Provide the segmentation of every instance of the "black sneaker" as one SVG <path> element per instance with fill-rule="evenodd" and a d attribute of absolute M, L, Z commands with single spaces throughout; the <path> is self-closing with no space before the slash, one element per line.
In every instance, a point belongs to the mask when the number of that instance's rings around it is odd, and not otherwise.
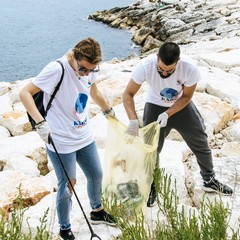
<path fill-rule="evenodd" d="M 111 226 L 116 226 L 116 222 L 111 215 L 107 213 L 104 209 L 101 210 L 96 212 L 92 211 L 90 214 L 91 223 L 94 224 L 99 224 L 103 223 L 107 224 Z"/>
<path fill-rule="evenodd" d="M 60 230 L 59 234 L 62 239 L 65 240 L 74 240 L 75 238 L 74 234 L 72 233 L 71 229 L 63 230 L 60 229 Z"/>
<path fill-rule="evenodd" d="M 204 181 L 202 189 L 206 192 L 212 192 L 219 193 L 225 195 L 232 195 L 233 191 L 230 187 L 221 183 L 213 177 L 208 181 Z"/>
<path fill-rule="evenodd" d="M 156 197 L 156 191 L 154 181 L 151 186 L 151 188 L 149 196 L 147 203 L 147 207 L 153 207 L 155 205 Z"/>

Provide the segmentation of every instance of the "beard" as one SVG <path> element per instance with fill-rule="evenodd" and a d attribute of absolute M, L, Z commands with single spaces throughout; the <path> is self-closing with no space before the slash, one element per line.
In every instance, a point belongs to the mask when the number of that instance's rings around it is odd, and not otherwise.
<path fill-rule="evenodd" d="M 158 72 L 162 79 L 163 77 L 163 79 L 167 78 L 173 74 L 174 73 L 170 73 L 166 75 L 164 75 L 160 72 L 158 70 Z"/>

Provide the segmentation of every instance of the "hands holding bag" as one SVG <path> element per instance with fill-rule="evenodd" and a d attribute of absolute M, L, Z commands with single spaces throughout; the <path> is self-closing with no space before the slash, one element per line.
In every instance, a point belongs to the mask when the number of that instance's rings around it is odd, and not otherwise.
<path fill-rule="evenodd" d="M 132 143 L 137 135 L 138 137 L 139 135 L 139 123 L 138 119 L 133 119 L 135 120 L 131 120 L 130 119 L 129 124 L 124 134 L 124 138 L 126 143 L 128 144 L 132 144 Z"/>
<path fill-rule="evenodd" d="M 130 135 L 133 136 L 138 136 L 139 134 L 139 123 L 138 119 L 133 119 L 135 120 L 130 120 L 129 123 L 128 127 L 125 133 Z"/>

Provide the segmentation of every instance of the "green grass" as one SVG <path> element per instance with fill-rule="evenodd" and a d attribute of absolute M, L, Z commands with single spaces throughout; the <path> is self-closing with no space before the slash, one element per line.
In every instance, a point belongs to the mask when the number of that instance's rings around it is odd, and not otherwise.
<path fill-rule="evenodd" d="M 183 206 L 179 210 L 179 199 L 177 195 L 176 180 L 173 185 L 171 175 L 165 174 L 164 169 L 158 169 L 155 173 L 154 178 L 156 183 L 158 196 L 157 198 L 158 212 L 158 216 L 156 222 L 150 226 L 147 223 L 144 214 L 134 213 L 129 219 L 128 209 L 124 206 L 118 205 L 115 200 L 110 206 L 106 199 L 103 199 L 103 203 L 108 210 L 117 219 L 117 225 L 121 231 L 121 235 L 112 239 L 119 240 L 240 240 L 240 226 L 234 230 L 229 225 L 229 220 L 231 216 L 231 210 L 228 205 L 224 205 L 220 196 L 212 202 L 204 196 L 199 208 L 193 208 L 189 211 Z M 47 220 L 49 208 L 44 214 L 39 220 L 39 225 L 36 233 L 34 237 L 27 219 L 28 232 L 23 232 L 22 228 L 24 219 L 24 213 L 28 210 L 24 206 L 20 186 L 19 188 L 19 195 L 15 201 L 12 210 L 7 218 L 2 210 L 0 213 L 0 240 L 50 240 L 51 236 L 47 230 Z"/>
<path fill-rule="evenodd" d="M 46 228 L 47 217 L 49 209 L 45 212 L 43 217 L 39 219 L 39 226 L 37 227 L 37 231 L 35 235 L 36 236 L 33 236 L 30 225 L 26 219 L 29 232 L 25 233 L 24 233 L 22 228 L 24 219 L 24 214 L 28 208 L 25 208 L 24 205 L 22 196 L 21 191 L 21 184 L 18 190 L 19 190 L 19 194 L 15 201 L 14 202 L 12 211 L 10 212 L 8 218 L 2 209 L 0 209 L 0 239 L 3 240 L 46 240 L 50 239 L 50 236 Z"/>
<path fill-rule="evenodd" d="M 158 217 L 154 225 L 154 228 L 147 225 L 145 217 L 143 214 L 137 215 L 133 218 L 130 219 L 126 217 L 125 211 L 128 211 L 123 206 L 119 206 L 115 203 L 108 205 L 107 200 L 104 201 L 112 215 L 116 217 L 118 223 L 117 224 L 121 231 L 121 235 L 113 239 L 121 240 L 240 240 L 240 226 L 236 231 L 229 226 L 229 220 L 231 216 L 231 210 L 228 205 L 226 207 L 223 203 L 220 195 L 218 200 L 211 201 L 204 196 L 201 202 L 199 209 L 195 208 L 188 210 L 183 206 L 179 210 L 179 200 L 177 194 L 176 181 L 172 184 L 171 175 L 166 174 L 162 168 L 155 171 L 155 172 L 154 180 L 155 179 L 158 194 L 157 200 L 158 210 Z M 172 185 L 175 187 L 172 189 Z"/>

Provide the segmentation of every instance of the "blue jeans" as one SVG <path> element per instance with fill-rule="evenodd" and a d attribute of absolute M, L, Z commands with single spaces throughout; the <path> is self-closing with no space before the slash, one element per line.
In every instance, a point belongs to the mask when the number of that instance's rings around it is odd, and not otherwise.
<path fill-rule="evenodd" d="M 99 156 L 97 150 L 95 141 L 87 146 L 75 152 L 64 154 L 59 154 L 59 155 L 70 180 L 76 180 L 76 161 L 80 167 L 83 171 L 86 177 L 87 181 L 87 191 L 90 203 L 92 209 L 98 209 L 102 207 L 101 199 L 102 181 L 102 175 L 103 175 Z M 68 186 L 68 180 L 64 172 L 56 153 L 51 151 L 47 148 L 47 152 L 52 163 L 58 180 L 58 189 L 56 201 L 56 205 L 58 217 L 59 224 L 61 229 L 67 229 L 71 227 L 70 222 L 70 212 L 72 204 L 72 194 Z"/>

